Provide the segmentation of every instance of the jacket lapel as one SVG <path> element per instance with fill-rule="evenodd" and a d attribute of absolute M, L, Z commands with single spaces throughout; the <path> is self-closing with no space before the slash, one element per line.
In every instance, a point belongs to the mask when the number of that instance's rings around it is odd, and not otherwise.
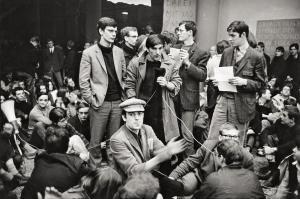
<path fill-rule="evenodd" d="M 114 45 L 112 50 L 113 56 L 113 58 L 115 69 L 120 85 L 122 85 L 122 65 L 121 65 L 119 60 L 120 56 L 118 53 L 118 51 L 116 47 Z"/>
<path fill-rule="evenodd" d="M 145 79 L 146 67 L 146 56 L 141 56 L 139 59 L 139 65 L 138 69 L 141 77 L 143 81 Z"/>
<path fill-rule="evenodd" d="M 189 55 L 189 59 L 190 58 L 192 57 L 194 53 L 196 48 L 197 48 L 197 44 L 194 42 L 188 51 Z"/>
<path fill-rule="evenodd" d="M 144 156 L 142 150 L 139 146 L 139 145 L 136 140 L 132 134 L 127 128 L 128 127 L 123 127 L 125 128 L 126 136 L 131 145 L 132 145 L 139 154 L 142 159 L 144 160 Z M 143 141 L 142 144 L 144 144 Z"/>
<path fill-rule="evenodd" d="M 100 63 L 101 67 L 103 68 L 106 73 L 107 73 L 107 71 L 103 56 L 103 55 L 100 49 L 96 43 L 96 50 L 95 48 L 96 56 L 97 58 Z"/>
<path fill-rule="evenodd" d="M 235 70 L 235 75 L 238 75 L 241 70 L 245 67 L 249 56 L 250 56 L 251 52 L 251 48 L 249 46 L 248 49 L 247 49 L 245 54 L 243 58 L 241 59 L 239 64 L 238 65 L 236 72 Z"/>

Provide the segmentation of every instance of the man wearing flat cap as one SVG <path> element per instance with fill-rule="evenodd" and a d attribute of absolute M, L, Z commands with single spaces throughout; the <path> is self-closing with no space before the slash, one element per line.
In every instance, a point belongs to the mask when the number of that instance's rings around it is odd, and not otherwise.
<path fill-rule="evenodd" d="M 119 105 L 122 110 L 122 119 L 124 120 L 125 124 L 111 137 L 110 142 L 111 151 L 117 168 L 124 174 L 124 178 L 133 174 L 145 171 L 150 171 L 155 168 L 161 163 L 169 159 L 174 155 L 183 151 L 185 147 L 184 140 L 175 141 L 176 138 L 171 139 L 166 146 L 157 138 L 151 126 L 143 124 L 145 101 L 135 98 L 131 98 L 126 100 Z"/>

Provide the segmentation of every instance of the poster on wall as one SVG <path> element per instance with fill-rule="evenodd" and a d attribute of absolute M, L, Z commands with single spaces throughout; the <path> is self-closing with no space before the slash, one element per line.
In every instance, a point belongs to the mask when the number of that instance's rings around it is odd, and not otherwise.
<path fill-rule="evenodd" d="M 289 46 L 290 44 L 295 43 L 300 43 L 300 19 L 282 19 L 280 20 L 262 20 L 257 22 L 257 28 L 256 37 L 257 41 L 261 41 L 264 42 L 265 46 L 265 52 L 273 57 L 276 47 L 281 46 L 285 48 L 286 52 L 288 52 Z"/>
<path fill-rule="evenodd" d="M 166 0 L 164 1 L 163 22 L 163 26 L 162 31 L 167 31 L 174 32 L 174 30 L 182 20 L 190 20 L 195 21 L 196 17 L 196 0 Z"/>

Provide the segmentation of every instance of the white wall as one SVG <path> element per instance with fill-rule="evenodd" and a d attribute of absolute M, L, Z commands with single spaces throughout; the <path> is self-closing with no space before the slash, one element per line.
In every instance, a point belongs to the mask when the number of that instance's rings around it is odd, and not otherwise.
<path fill-rule="evenodd" d="M 256 25 L 258 20 L 288 19 L 293 19 L 300 18 L 300 0 L 220 0 L 218 27 L 217 42 L 223 39 L 227 39 L 227 34 L 226 29 L 231 22 L 235 20 L 243 20 L 250 26 L 250 31 L 256 34 Z"/>

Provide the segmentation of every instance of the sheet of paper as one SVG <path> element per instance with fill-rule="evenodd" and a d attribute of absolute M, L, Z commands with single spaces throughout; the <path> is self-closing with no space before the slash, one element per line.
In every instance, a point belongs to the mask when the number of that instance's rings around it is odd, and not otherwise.
<path fill-rule="evenodd" d="M 236 86 L 233 85 L 228 82 L 229 79 L 234 77 L 233 70 L 233 66 L 227 66 L 225 67 L 219 67 L 215 68 L 215 77 L 218 82 L 218 87 L 219 91 L 233 92 L 237 92 L 237 90 Z"/>
<path fill-rule="evenodd" d="M 174 48 L 170 48 L 170 54 L 172 58 L 176 60 L 180 60 L 180 56 L 179 55 L 180 49 Z"/>

